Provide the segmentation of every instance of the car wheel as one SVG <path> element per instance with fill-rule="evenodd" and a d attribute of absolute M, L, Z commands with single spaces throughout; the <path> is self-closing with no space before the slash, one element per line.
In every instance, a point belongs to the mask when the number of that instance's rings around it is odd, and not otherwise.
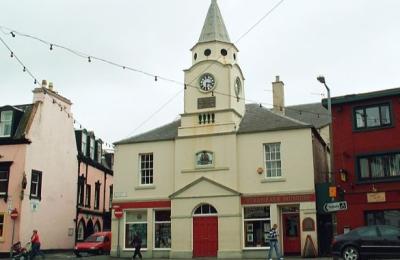
<path fill-rule="evenodd" d="M 103 250 L 102 249 L 98 249 L 97 254 L 98 255 L 103 255 Z"/>
<path fill-rule="evenodd" d="M 352 246 L 347 246 L 343 251 L 342 256 L 344 260 L 358 260 L 360 259 L 358 249 Z"/>

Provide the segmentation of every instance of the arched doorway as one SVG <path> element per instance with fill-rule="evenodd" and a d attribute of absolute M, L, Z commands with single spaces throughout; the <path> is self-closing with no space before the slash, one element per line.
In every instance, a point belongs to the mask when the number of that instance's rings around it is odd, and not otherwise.
<path fill-rule="evenodd" d="M 86 231 L 85 238 L 93 234 L 94 232 L 94 228 L 93 223 L 91 219 L 89 219 L 88 223 L 87 221 Z"/>
<path fill-rule="evenodd" d="M 218 222 L 217 211 L 212 205 L 206 204 L 201 204 L 194 210 L 193 215 L 193 257 L 216 257 L 218 249 Z"/>
<path fill-rule="evenodd" d="M 94 226 L 94 233 L 99 232 L 101 232 L 101 225 L 99 221 L 100 220 L 97 220 Z"/>
<path fill-rule="evenodd" d="M 81 219 L 78 224 L 77 231 L 77 241 L 83 241 L 85 238 L 85 223 L 83 219 Z"/>

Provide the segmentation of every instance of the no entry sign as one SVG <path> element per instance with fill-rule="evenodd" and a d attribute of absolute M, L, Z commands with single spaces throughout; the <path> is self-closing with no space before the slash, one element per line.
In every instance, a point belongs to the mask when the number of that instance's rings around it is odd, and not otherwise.
<path fill-rule="evenodd" d="M 114 213 L 115 217 L 118 219 L 119 219 L 123 216 L 123 212 L 121 208 L 115 208 Z"/>
<path fill-rule="evenodd" d="M 18 212 L 16 208 L 14 208 L 10 213 L 10 217 L 14 220 L 18 218 Z"/>

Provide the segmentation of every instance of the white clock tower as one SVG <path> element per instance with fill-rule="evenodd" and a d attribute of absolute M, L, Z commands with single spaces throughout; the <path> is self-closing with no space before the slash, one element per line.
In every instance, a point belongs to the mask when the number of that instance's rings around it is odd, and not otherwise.
<path fill-rule="evenodd" d="M 238 50 L 235 45 L 231 42 L 223 20 L 216 0 L 212 0 L 199 40 L 192 49 L 192 65 L 189 69 L 185 70 L 185 79 L 184 112 L 181 116 L 181 126 L 178 131 L 178 136 L 209 135 L 207 134 L 229 133 L 236 132 L 238 128 L 245 111 L 244 92 L 244 78 L 241 70 L 237 62 L 238 58 Z"/>

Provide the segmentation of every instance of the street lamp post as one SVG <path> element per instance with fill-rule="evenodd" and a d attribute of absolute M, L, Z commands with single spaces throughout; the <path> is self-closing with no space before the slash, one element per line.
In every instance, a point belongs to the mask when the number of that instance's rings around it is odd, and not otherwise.
<path fill-rule="evenodd" d="M 333 173 L 334 168 L 333 152 L 333 139 L 332 120 L 332 111 L 331 102 L 330 89 L 327 85 L 324 76 L 321 75 L 317 77 L 317 80 L 324 85 L 327 91 L 328 112 L 330 118 L 329 129 L 330 155 L 330 166 L 331 170 L 329 176 L 329 182 L 331 183 L 335 183 L 335 179 Z"/>
<path fill-rule="evenodd" d="M 329 182 L 331 185 L 335 185 L 334 164 L 333 143 L 333 131 L 332 122 L 333 124 L 332 109 L 330 92 L 330 88 L 327 86 L 326 81 L 324 76 L 321 75 L 317 77 L 317 80 L 324 85 L 327 91 L 328 112 L 330 117 L 329 131 L 330 153 L 330 167 Z M 337 233 L 337 222 L 336 213 L 332 212 L 331 214 L 332 220 L 332 231 L 335 236 Z M 334 201 L 334 199 L 332 196 L 332 201 Z"/>

